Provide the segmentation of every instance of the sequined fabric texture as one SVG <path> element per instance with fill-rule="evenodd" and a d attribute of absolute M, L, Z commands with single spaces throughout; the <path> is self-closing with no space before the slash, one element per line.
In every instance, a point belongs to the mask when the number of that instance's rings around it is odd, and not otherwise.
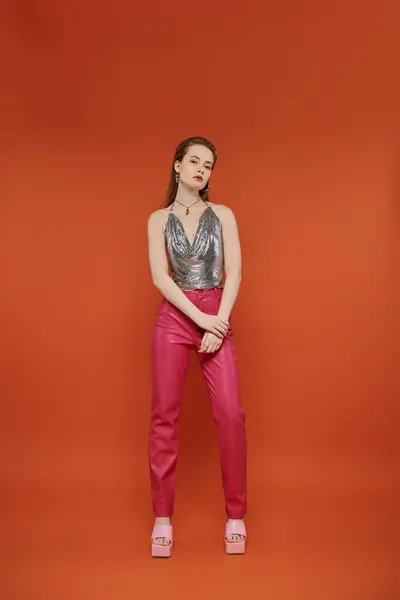
<path fill-rule="evenodd" d="M 200 217 L 196 233 L 192 244 L 190 244 L 180 219 L 171 211 L 168 217 L 165 228 L 167 246 L 172 277 L 175 283 L 182 289 L 207 289 L 222 286 L 224 263 L 222 231 L 222 226 L 219 218 L 209 205 Z"/>

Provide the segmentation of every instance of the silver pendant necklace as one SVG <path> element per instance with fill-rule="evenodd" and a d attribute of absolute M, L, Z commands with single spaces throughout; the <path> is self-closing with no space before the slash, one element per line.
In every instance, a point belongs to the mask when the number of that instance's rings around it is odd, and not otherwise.
<path fill-rule="evenodd" d="M 185 214 L 187 215 L 185 216 L 189 215 L 189 209 L 203 199 L 201 198 L 198 199 L 198 200 L 191 204 L 192 205 L 187 206 L 179 201 L 177 200 L 175 200 L 175 202 L 186 208 Z"/>

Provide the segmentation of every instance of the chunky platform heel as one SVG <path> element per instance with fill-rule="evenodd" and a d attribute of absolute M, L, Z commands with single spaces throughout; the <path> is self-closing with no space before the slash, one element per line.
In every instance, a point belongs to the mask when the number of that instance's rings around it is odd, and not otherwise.
<path fill-rule="evenodd" d="M 171 525 L 154 525 L 151 538 L 151 545 L 152 557 L 168 558 L 172 556 L 173 536 L 173 531 Z M 160 545 L 155 543 L 156 538 L 164 538 L 170 542 L 166 545 Z"/>
<path fill-rule="evenodd" d="M 225 530 L 225 548 L 227 554 L 244 554 L 246 549 L 246 539 L 247 536 L 245 523 L 241 520 L 231 520 L 226 523 Z M 245 539 L 237 542 L 231 542 L 227 540 L 228 537 L 234 535 L 242 535 Z"/>

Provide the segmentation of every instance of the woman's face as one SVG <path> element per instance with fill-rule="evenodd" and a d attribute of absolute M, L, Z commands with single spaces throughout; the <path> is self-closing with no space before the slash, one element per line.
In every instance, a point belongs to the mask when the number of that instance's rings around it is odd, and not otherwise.
<path fill-rule="evenodd" d="M 179 173 L 180 182 L 192 190 L 201 190 L 206 186 L 209 180 L 211 173 L 214 160 L 212 152 L 207 147 L 200 145 L 193 145 L 188 150 L 186 154 L 179 164 L 178 160 L 175 164 L 175 169 L 177 173 Z"/>

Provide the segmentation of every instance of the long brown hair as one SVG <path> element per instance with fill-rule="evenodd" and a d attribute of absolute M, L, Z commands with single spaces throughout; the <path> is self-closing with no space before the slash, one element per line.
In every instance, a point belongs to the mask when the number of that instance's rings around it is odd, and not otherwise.
<path fill-rule="evenodd" d="M 178 188 L 178 183 L 176 180 L 175 161 L 181 162 L 192 145 L 202 145 L 208 148 L 212 152 L 214 160 L 213 169 L 217 160 L 217 152 L 215 146 L 207 139 L 200 137 L 190 137 L 181 142 L 177 147 L 174 156 L 172 167 L 171 177 L 165 200 L 163 205 L 165 208 L 171 205 L 175 200 Z M 208 185 L 198 192 L 202 199 L 206 202 L 209 200 L 208 195 Z"/>

